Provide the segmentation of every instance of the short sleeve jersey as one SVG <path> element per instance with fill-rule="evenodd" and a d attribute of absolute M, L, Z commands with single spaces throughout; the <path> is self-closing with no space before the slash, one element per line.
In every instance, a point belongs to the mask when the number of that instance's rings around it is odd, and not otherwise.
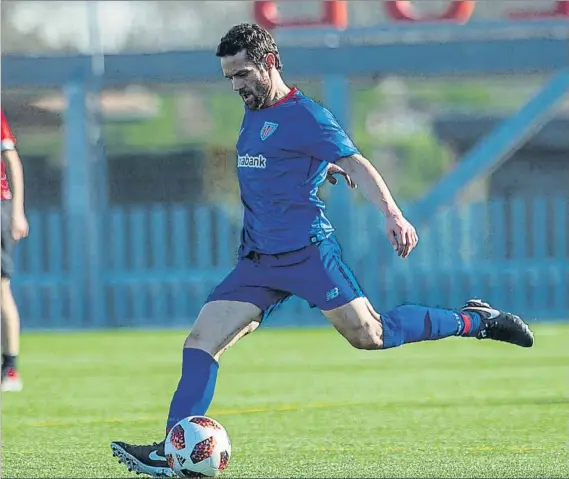
<path fill-rule="evenodd" d="M 246 108 L 237 145 L 237 169 L 242 201 L 244 208 L 241 255 L 246 255 L 252 251 L 265 254 L 276 254 L 298 250 L 312 243 L 329 237 L 334 230 L 324 211 L 326 206 L 318 196 L 319 187 L 326 181 L 328 165 L 343 157 L 357 154 L 358 150 L 331 113 L 325 108 L 293 88 L 290 93 L 275 105 L 259 110 L 250 110 Z"/>

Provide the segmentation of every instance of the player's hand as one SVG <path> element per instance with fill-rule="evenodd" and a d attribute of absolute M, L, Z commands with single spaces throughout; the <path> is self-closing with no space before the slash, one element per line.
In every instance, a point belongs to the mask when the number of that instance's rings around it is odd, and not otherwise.
<path fill-rule="evenodd" d="M 29 225 L 27 220 L 25 214 L 21 213 L 22 214 L 14 214 L 12 218 L 12 222 L 11 231 L 14 241 L 18 241 L 23 238 L 27 237 L 29 232 Z"/>
<path fill-rule="evenodd" d="M 418 243 L 418 236 L 414 227 L 400 214 L 398 215 L 392 215 L 387 217 L 386 223 L 387 235 L 394 249 L 399 257 L 406 258 Z"/>
<path fill-rule="evenodd" d="M 330 163 L 327 170 L 327 179 L 331 184 L 336 185 L 338 180 L 334 176 L 338 174 L 344 177 L 349 187 L 353 189 L 358 187 L 357 186 L 346 172 L 342 168 L 335 164 Z"/>

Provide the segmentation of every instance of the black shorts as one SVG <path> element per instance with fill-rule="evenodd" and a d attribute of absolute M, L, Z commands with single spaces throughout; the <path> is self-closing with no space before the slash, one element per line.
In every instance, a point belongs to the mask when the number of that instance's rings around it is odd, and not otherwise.
<path fill-rule="evenodd" d="M 13 254 L 14 242 L 11 231 L 12 215 L 12 205 L 11 200 L 2 200 L 1 203 L 1 278 L 11 278 L 13 273 L 14 267 Z"/>

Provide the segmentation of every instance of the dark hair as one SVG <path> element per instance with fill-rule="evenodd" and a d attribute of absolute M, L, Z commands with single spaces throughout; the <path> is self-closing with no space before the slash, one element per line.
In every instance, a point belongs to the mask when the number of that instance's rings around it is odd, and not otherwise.
<path fill-rule="evenodd" d="M 277 45 L 271 34 L 265 29 L 256 24 L 250 24 L 245 23 L 234 26 L 230 29 L 221 40 L 217 48 L 216 55 L 218 57 L 232 56 L 245 49 L 247 58 L 259 67 L 264 65 L 263 61 L 268 53 L 274 54 L 275 58 L 275 68 L 280 71 L 282 69 L 282 65 Z"/>

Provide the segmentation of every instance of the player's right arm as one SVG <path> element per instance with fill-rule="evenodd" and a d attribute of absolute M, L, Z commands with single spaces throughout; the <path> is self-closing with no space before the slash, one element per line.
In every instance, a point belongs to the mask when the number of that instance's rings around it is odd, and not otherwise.
<path fill-rule="evenodd" d="M 1 112 L 1 148 L 2 159 L 9 170 L 10 174 L 12 195 L 12 224 L 11 226 L 13 239 L 17 241 L 27 236 L 29 231 L 29 226 L 25 215 L 24 204 L 24 185 L 23 166 L 15 145 L 16 142 L 3 111 Z"/>

